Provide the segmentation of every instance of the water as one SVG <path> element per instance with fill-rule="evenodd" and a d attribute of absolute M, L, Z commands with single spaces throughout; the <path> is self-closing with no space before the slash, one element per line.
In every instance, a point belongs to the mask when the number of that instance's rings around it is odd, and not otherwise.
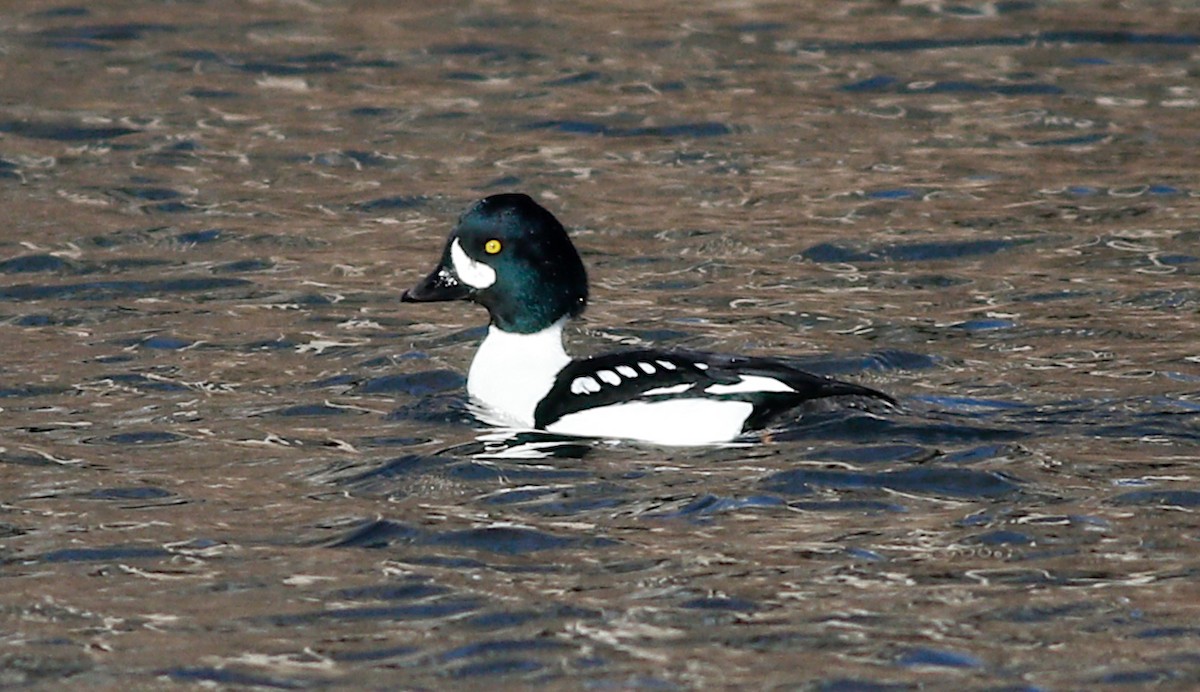
<path fill-rule="evenodd" d="M 8 8 L 2 36 L 6 99 L 0 113 L 0 189 L 8 222 L 0 238 L 0 475 L 0 684 L 11 687 L 417 687 L 967 689 L 1193 688 L 1200 683 L 1197 366 L 1196 58 L 1200 13 L 1159 3 L 750 3 L 456 4 L 418 11 L 373 4 L 108 2 Z M 763 445 L 679 450 L 606 443 L 569 445 L 555 458 L 519 458 L 502 442 L 482 439 L 464 409 L 463 380 L 485 316 L 468 304 L 401 306 L 398 296 L 430 268 L 457 213 L 476 197 L 508 189 L 531 192 L 571 227 L 593 276 L 593 305 L 570 339 L 577 354 L 635 343 L 793 356 L 803 366 L 886 390 L 902 400 L 900 411 L 821 408 L 784 423 Z"/>

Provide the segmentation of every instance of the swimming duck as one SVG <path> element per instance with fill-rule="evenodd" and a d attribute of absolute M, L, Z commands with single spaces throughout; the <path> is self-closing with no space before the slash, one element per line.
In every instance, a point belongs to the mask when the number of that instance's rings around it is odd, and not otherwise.
<path fill-rule="evenodd" d="M 895 404 L 891 396 L 867 387 L 804 372 L 772 358 L 713 354 L 679 350 L 632 349 L 580 358 L 569 357 L 563 345 L 563 326 L 583 312 L 588 300 L 588 277 L 580 256 L 558 218 L 525 194 L 508 193 L 489 196 L 475 203 L 461 216 L 446 242 L 440 261 L 427 277 L 402 295 L 403 302 L 469 300 L 486 308 L 490 317 L 489 329 L 470 366 L 466 387 L 480 419 L 493 425 L 585 437 L 628 439 L 667 445 L 703 445 L 733 441 L 763 427 L 788 410 L 815 399 L 838 396 L 868 397 Z"/>

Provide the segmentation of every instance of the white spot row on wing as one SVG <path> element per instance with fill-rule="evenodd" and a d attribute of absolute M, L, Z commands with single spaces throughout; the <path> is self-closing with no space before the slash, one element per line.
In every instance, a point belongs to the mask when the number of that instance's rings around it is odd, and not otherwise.
<path fill-rule="evenodd" d="M 617 386 L 621 384 L 622 378 L 631 379 L 639 377 L 638 369 L 649 376 L 656 372 L 655 366 L 645 361 L 638 361 L 636 370 L 632 365 L 622 364 L 614 366 L 612 370 L 602 369 L 595 372 L 595 377 L 583 376 L 575 378 L 571 383 L 570 390 L 575 395 L 586 395 L 599 392 L 601 388 L 597 378 L 607 384 Z M 739 383 L 732 385 L 713 385 L 706 389 L 706 393 L 719 394 L 748 391 L 795 391 L 786 385 L 771 378 L 744 375 Z M 682 393 L 692 387 L 694 383 L 685 383 L 676 385 L 660 387 L 643 392 L 643 395 L 658 395 Z M 673 371 L 679 369 L 675 364 L 665 360 L 654 360 L 655 364 L 664 370 Z M 707 370 L 708 366 L 703 363 L 692 363 L 698 370 Z"/>

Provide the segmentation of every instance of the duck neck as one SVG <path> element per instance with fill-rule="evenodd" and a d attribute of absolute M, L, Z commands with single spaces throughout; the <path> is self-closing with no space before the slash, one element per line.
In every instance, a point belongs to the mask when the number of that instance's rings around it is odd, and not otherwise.
<path fill-rule="evenodd" d="M 467 386 L 469 395 L 480 408 L 479 414 L 487 423 L 512 427 L 533 428 L 534 412 L 538 404 L 552 387 L 559 371 L 571 361 L 563 346 L 563 329 L 567 321 L 563 318 L 542 330 L 527 334 L 507 332 L 492 324 L 469 369 Z"/>

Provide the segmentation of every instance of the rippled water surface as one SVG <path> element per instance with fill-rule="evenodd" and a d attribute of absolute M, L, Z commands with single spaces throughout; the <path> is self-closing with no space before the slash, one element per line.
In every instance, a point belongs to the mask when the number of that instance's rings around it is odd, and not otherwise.
<path fill-rule="evenodd" d="M 1193 688 L 1200 684 L 1200 480 L 1197 174 L 1200 12 L 1191 2 L 753 2 L 445 3 L 405 10 L 384 2 L 175 2 L 8 3 L 0 27 L 0 192 L 6 217 L 0 240 L 0 687 L 423 687 L 945 689 Z M 547 459 L 522 458 L 508 442 L 485 439 L 465 410 L 464 377 L 486 316 L 468 304 L 400 305 L 398 296 L 430 269 L 457 214 L 476 197 L 513 189 L 533 194 L 571 228 L 593 276 L 593 306 L 569 337 L 576 354 L 640 343 L 793 357 L 801 366 L 893 392 L 899 411 L 822 407 L 786 421 L 760 444 L 704 450 L 580 442 Z"/>

